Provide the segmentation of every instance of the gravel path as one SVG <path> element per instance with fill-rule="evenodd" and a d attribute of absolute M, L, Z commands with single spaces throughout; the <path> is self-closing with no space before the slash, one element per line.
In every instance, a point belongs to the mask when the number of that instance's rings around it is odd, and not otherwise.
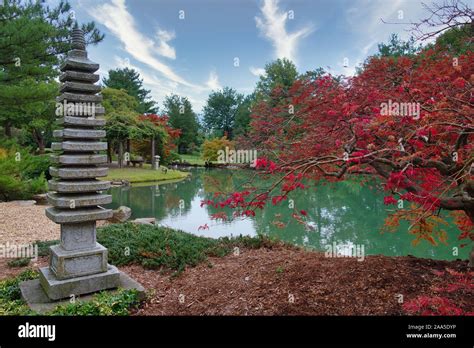
<path fill-rule="evenodd" d="M 25 205 L 19 202 L 7 202 L 5 203 L 0 203 L 0 243 L 20 244 L 31 243 L 37 240 L 50 240 L 59 239 L 60 233 L 60 226 L 47 218 L 45 214 L 46 205 Z"/>

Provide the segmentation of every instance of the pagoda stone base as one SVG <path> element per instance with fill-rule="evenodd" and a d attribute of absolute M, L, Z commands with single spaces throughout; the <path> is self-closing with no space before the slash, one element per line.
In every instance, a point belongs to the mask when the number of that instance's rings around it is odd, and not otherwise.
<path fill-rule="evenodd" d="M 49 267 L 40 268 L 40 276 L 39 280 L 43 289 L 49 298 L 53 300 L 57 300 L 71 297 L 71 295 L 78 296 L 103 290 L 115 288 L 120 285 L 120 271 L 114 266 L 108 264 L 106 272 L 98 273 L 90 275 L 62 280 L 58 279 L 52 272 Z"/>
<path fill-rule="evenodd" d="M 99 273 L 107 271 L 107 249 L 99 244 L 97 242 L 95 247 L 90 249 L 69 251 L 63 249 L 61 245 L 56 245 L 51 247 L 50 268 L 55 277 L 60 280 Z"/>
<path fill-rule="evenodd" d="M 57 306 L 70 304 L 70 299 L 69 297 L 59 300 L 53 300 L 49 298 L 40 283 L 40 279 L 34 279 L 21 282 L 20 284 L 21 296 L 31 309 L 39 313 L 46 313 L 49 311 L 54 310 Z M 120 271 L 120 278 L 118 288 L 128 290 L 133 289 L 137 291 L 138 295 L 138 300 L 141 301 L 145 299 L 146 295 L 144 287 L 126 274 Z M 94 293 L 85 295 L 74 298 L 78 302 L 85 302 L 93 300 Z M 108 290 L 112 294 L 116 293 L 119 289 Z"/>

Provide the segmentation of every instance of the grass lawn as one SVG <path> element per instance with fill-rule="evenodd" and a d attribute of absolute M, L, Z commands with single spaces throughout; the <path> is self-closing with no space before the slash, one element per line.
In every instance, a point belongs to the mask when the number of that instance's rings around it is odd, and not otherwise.
<path fill-rule="evenodd" d="M 187 162 L 191 164 L 192 165 L 196 165 L 203 166 L 205 165 L 205 161 L 200 157 L 200 155 L 181 154 L 180 156 L 182 160 Z"/>
<path fill-rule="evenodd" d="M 109 169 L 107 177 L 102 178 L 102 180 L 116 181 L 119 180 L 126 180 L 132 183 L 151 182 L 169 180 L 173 180 L 182 179 L 186 177 L 189 173 L 169 169 L 165 174 L 161 169 L 157 170 L 151 170 L 149 166 L 142 168 L 125 167 L 123 168 L 113 168 Z"/>

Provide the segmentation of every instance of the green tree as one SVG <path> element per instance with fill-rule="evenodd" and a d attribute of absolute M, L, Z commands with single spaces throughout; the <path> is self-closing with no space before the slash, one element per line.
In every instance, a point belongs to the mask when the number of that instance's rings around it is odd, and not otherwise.
<path fill-rule="evenodd" d="M 313 70 L 308 71 L 300 76 L 300 79 L 308 81 L 312 83 L 326 74 L 326 71 L 322 68 L 320 67 Z M 333 78 L 337 79 L 337 76 L 333 76 Z"/>
<path fill-rule="evenodd" d="M 146 90 L 143 86 L 143 81 L 140 77 L 140 75 L 135 69 L 125 68 L 122 69 L 118 68 L 114 70 L 109 70 L 108 74 L 108 78 L 104 78 L 103 81 L 104 86 L 111 88 L 125 90 L 128 94 L 136 99 L 138 103 L 135 109 L 138 113 L 142 114 L 157 113 L 158 109 L 155 102 L 151 99 L 150 90 Z"/>
<path fill-rule="evenodd" d="M 397 34 L 392 33 L 389 38 L 388 42 L 384 43 L 379 43 L 377 53 L 371 56 L 367 57 L 363 64 L 356 67 L 356 74 L 358 75 L 362 73 L 365 67 L 365 66 L 369 65 L 374 57 L 377 58 L 383 57 L 396 59 L 403 56 L 408 56 L 413 57 L 423 49 L 422 45 L 416 45 L 414 37 L 410 37 L 408 41 L 405 41 L 399 38 Z"/>
<path fill-rule="evenodd" d="M 211 130 L 216 132 L 220 136 L 226 135 L 232 140 L 235 120 L 239 107 L 243 100 L 243 95 L 238 93 L 235 89 L 229 87 L 225 87 L 221 90 L 215 91 L 210 94 L 208 98 L 207 103 L 203 111 L 203 120 L 206 127 Z"/>
<path fill-rule="evenodd" d="M 70 48 L 69 36 L 75 22 L 71 14 L 71 7 L 67 1 L 61 1 L 54 9 L 44 5 L 41 1 L 30 1 L 4 0 L 0 8 L 0 122 L 7 137 L 12 137 L 12 127 L 21 128 L 27 124 L 32 136 L 41 148 L 44 143 L 42 135 L 46 130 L 41 128 L 51 124 L 50 120 L 43 122 L 34 122 L 38 114 L 46 110 L 44 104 L 54 99 L 58 92 L 58 87 L 54 80 L 58 73 L 57 67 L 64 55 Z M 103 40 L 103 36 L 95 27 L 94 21 L 81 25 L 85 33 L 87 43 L 96 44 Z"/>
<path fill-rule="evenodd" d="M 121 113 L 134 115 L 138 115 L 138 112 L 136 110 L 138 103 L 136 99 L 128 94 L 126 91 L 112 88 L 103 88 L 102 90 L 103 100 L 102 104 L 106 111 L 107 116 L 114 113 Z"/>
<path fill-rule="evenodd" d="M 112 158 L 112 151 L 116 151 L 118 155 L 118 161 L 120 168 L 122 165 L 124 145 L 126 146 L 126 150 L 130 153 L 130 140 L 146 140 L 154 138 L 162 139 L 167 136 L 165 130 L 161 127 L 146 119 L 141 119 L 136 110 L 138 103 L 135 98 L 127 94 L 124 90 L 120 90 L 109 88 L 102 89 L 103 101 L 103 105 L 106 111 L 106 116 L 107 122 L 105 128 L 107 132 L 108 150 L 108 157 L 110 162 Z"/>
<path fill-rule="evenodd" d="M 278 87 L 282 89 L 286 93 L 298 78 L 298 73 L 295 64 L 286 58 L 278 59 L 265 65 L 265 74 L 260 76 L 260 79 L 257 83 L 256 91 L 258 99 L 269 99 L 274 89 Z"/>
<path fill-rule="evenodd" d="M 395 57 L 395 58 L 403 56 L 413 56 L 421 50 L 421 45 L 416 46 L 415 40 L 412 36 L 408 41 L 404 41 L 399 38 L 397 34 L 391 34 L 391 35 L 387 43 L 382 43 L 378 44 L 378 53 L 375 55 L 382 57 Z"/>
<path fill-rule="evenodd" d="M 119 165 L 121 165 L 123 150 L 123 143 L 129 139 L 132 132 L 136 132 L 137 122 L 136 122 L 138 114 L 136 111 L 138 104 L 137 100 L 133 97 L 129 95 L 123 90 L 119 90 L 111 88 L 105 88 L 102 90 L 103 100 L 102 104 L 105 108 L 107 121 L 106 125 L 108 148 L 108 158 L 110 163 L 112 160 L 112 153 L 116 151 L 118 152 Z"/>
<path fill-rule="evenodd" d="M 234 129 L 235 129 L 234 133 L 235 137 L 242 136 L 247 136 L 249 131 L 250 131 L 251 111 L 252 106 L 255 101 L 255 93 L 245 96 L 240 105 L 238 106 L 235 119 L 235 125 Z"/>
<path fill-rule="evenodd" d="M 30 146 L 34 148 L 38 148 L 39 153 L 43 154 L 46 146 L 50 144 L 53 138 L 53 129 L 55 125 L 56 116 L 55 115 L 56 110 L 55 99 L 51 99 L 43 102 L 37 102 L 30 105 L 28 114 L 30 121 L 22 125 L 19 141 L 22 145 Z M 47 87 L 58 89 L 58 84 L 53 80 Z"/>
<path fill-rule="evenodd" d="M 180 137 L 176 139 L 176 144 L 178 148 L 178 153 L 191 153 L 199 144 L 198 134 L 199 126 L 199 122 L 190 102 L 186 97 L 180 97 L 174 94 L 165 98 L 164 104 L 165 112 L 169 117 L 169 125 L 172 127 L 181 131 Z"/>
<path fill-rule="evenodd" d="M 453 27 L 447 30 L 437 37 L 435 44 L 439 46 L 444 50 L 454 55 L 459 55 L 464 54 L 468 51 L 472 51 L 474 48 L 473 42 L 474 34 L 474 26 L 471 22 L 471 24 L 465 24 L 457 27 Z M 428 45 L 429 48 L 433 45 Z"/>

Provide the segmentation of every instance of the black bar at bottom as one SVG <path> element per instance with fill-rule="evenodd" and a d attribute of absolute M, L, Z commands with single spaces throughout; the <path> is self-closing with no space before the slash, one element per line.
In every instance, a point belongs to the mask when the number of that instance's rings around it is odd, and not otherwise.
<path fill-rule="evenodd" d="M 95 344 L 104 345 L 129 344 L 136 346 L 149 343 L 172 344 L 228 344 L 232 343 L 273 344 L 391 344 L 427 345 L 472 346 L 474 339 L 474 317 L 341 317 L 337 316 L 323 317 L 45 317 L 0 317 L 0 344 L 2 348 L 12 345 L 61 344 Z M 19 337 L 20 327 L 25 334 L 27 328 L 32 332 L 41 332 L 45 327 L 32 329 L 32 325 L 55 325 L 55 334 L 54 341 L 47 337 L 38 338 L 28 337 Z"/>

